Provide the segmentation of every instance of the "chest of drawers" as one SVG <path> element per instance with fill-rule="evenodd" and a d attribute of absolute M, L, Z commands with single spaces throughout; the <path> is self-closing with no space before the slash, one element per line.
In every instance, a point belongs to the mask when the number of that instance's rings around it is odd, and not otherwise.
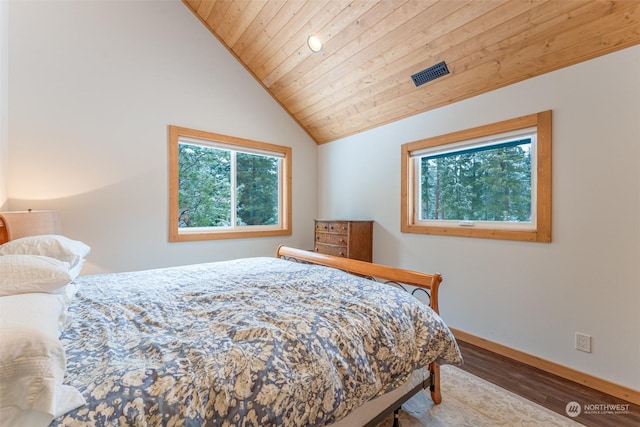
<path fill-rule="evenodd" d="M 328 220 L 315 220 L 314 251 L 320 253 L 371 262 L 372 260 L 372 241 L 373 221 Z"/>

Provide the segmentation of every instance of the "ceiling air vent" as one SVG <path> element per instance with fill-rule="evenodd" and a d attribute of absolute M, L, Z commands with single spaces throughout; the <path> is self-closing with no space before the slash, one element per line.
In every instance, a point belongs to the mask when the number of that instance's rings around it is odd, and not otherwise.
<path fill-rule="evenodd" d="M 443 76 L 450 73 L 444 61 L 437 64 L 419 72 L 411 76 L 412 79 L 416 87 Z"/>

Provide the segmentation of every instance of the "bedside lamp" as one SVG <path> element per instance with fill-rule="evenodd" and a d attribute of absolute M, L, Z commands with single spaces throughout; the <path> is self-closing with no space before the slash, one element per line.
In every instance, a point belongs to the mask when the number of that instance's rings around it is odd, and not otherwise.
<path fill-rule="evenodd" d="M 26 211 L 0 212 L 0 244 L 23 237 L 35 235 L 52 234 L 61 234 L 61 224 L 59 211 L 48 210 L 44 211 L 35 211 L 30 210 Z"/>

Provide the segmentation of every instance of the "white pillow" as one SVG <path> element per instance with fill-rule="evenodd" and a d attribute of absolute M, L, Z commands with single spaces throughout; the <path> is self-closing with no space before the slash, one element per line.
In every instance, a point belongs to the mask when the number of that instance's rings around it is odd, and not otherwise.
<path fill-rule="evenodd" d="M 90 247 L 81 241 L 73 240 L 64 236 L 58 235 L 39 235 L 37 236 L 28 236 L 10 241 L 0 246 L 0 255 L 38 255 L 50 257 L 69 264 L 70 268 L 73 268 L 85 258 L 90 251 Z"/>
<path fill-rule="evenodd" d="M 79 275 L 81 271 L 85 261 L 86 260 L 82 259 L 74 266 L 70 266 L 69 271 L 70 277 L 71 275 L 72 280 L 75 280 Z"/>
<path fill-rule="evenodd" d="M 9 329 L 15 329 L 27 327 L 44 333 L 53 338 L 58 338 L 70 323 L 71 315 L 67 312 L 68 304 L 68 297 L 64 294 L 29 293 L 0 297 L 0 332 Z M 2 342 L 4 337 L 0 335 L 0 346 L 4 345 Z"/>
<path fill-rule="evenodd" d="M 59 295 L 55 295 L 57 296 L 61 298 L 61 299 L 64 303 L 66 308 L 68 308 L 72 300 L 73 300 L 79 289 L 79 285 L 73 282 L 65 286 L 63 292 Z"/>
<path fill-rule="evenodd" d="M 66 355 L 59 339 L 33 329 L 19 328 L 21 329 L 1 329 L 2 339 L 0 346 L 0 415 L 4 425 L 13 426 L 25 425 L 22 423 L 36 421 L 39 425 L 46 426 L 52 419 L 86 403 L 81 394 L 73 387 L 62 384 L 66 370 Z"/>
<path fill-rule="evenodd" d="M 66 372 L 66 357 L 59 337 L 67 322 L 65 298 L 61 295 L 33 293 L 0 297 L 0 418 L 2 426 L 46 426 L 54 418 L 80 406 L 86 402 L 76 389 L 62 383 Z"/>
<path fill-rule="evenodd" d="M 69 264 L 50 257 L 34 255 L 6 255 L 0 257 L 0 296 L 37 292 L 50 293 L 60 293 L 64 291 L 64 287 L 74 279 L 69 271 Z"/>

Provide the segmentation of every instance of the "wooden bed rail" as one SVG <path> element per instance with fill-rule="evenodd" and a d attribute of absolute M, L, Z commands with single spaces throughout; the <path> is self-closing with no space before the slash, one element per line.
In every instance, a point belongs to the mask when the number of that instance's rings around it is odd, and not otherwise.
<path fill-rule="evenodd" d="M 60 213 L 54 210 L 38 211 L 27 210 L 29 211 L 22 211 L 0 212 L 0 244 L 23 237 L 44 234 L 61 234 L 61 228 Z"/>
<path fill-rule="evenodd" d="M 429 274 L 372 263 L 313 252 L 289 247 L 282 245 L 276 250 L 276 257 L 281 258 L 293 258 L 302 261 L 331 267 L 346 271 L 360 276 L 371 277 L 390 282 L 409 285 L 421 288 L 427 290 L 429 295 L 429 305 L 435 312 L 439 312 L 438 307 L 438 289 L 442 279 L 441 274 Z"/>
<path fill-rule="evenodd" d="M 322 254 L 280 245 L 275 253 L 277 258 L 289 259 L 336 268 L 362 277 L 375 279 L 401 285 L 409 285 L 426 290 L 429 296 L 429 306 L 438 314 L 438 289 L 442 279 L 441 274 L 429 274 L 351 259 Z M 434 361 L 429 364 L 430 377 L 421 387 L 429 387 L 432 400 L 437 404 L 441 402 L 442 398 L 440 384 L 440 366 Z M 386 414 L 397 411 L 401 404 L 421 388 L 417 387 L 399 401 L 390 406 L 365 427 L 376 426 Z"/>

